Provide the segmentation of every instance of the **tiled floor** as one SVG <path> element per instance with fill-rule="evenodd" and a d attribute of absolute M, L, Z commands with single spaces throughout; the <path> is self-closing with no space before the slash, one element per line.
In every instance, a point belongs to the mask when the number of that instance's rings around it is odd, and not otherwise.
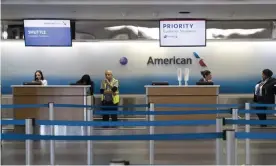
<path fill-rule="evenodd" d="M 202 140 L 198 141 L 156 141 L 155 146 L 155 164 L 163 164 L 174 165 L 178 164 L 185 165 L 201 164 L 208 165 L 215 164 L 215 140 L 210 140 L 206 141 Z M 108 164 L 113 159 L 122 159 L 129 160 L 133 164 L 149 164 L 148 149 L 148 141 L 95 141 L 93 144 L 93 150 L 94 154 L 93 158 L 94 164 Z M 86 157 L 86 142 L 74 142 L 56 141 L 56 145 L 55 148 L 56 152 L 55 156 L 56 160 L 56 164 L 63 165 L 85 165 L 87 160 Z M 251 154 L 252 164 L 261 165 L 276 164 L 276 140 L 265 141 L 260 140 L 256 141 L 251 141 Z M 21 165 L 25 164 L 25 142 L 3 142 L 2 153 L 2 165 Z M 34 143 L 34 163 L 32 164 L 43 165 L 50 164 L 49 145 L 49 141 L 39 141 Z M 210 132 L 214 132 L 215 130 L 214 126 L 206 126 L 202 127 L 156 127 L 156 133 L 189 133 Z M 111 130 L 95 130 L 95 135 L 142 134 L 148 131 L 146 130 L 127 130 L 113 129 Z M 56 127 L 56 135 L 86 135 L 85 128 L 77 127 Z M 244 164 L 245 159 L 244 150 L 244 141 L 239 141 L 238 150 L 239 151 L 238 158 L 239 164 Z M 270 132 L 275 132 L 276 129 L 265 129 L 255 128 L 251 131 Z M 42 127 L 38 130 L 40 134 L 47 134 L 50 128 Z M 224 153 L 223 154 L 225 158 L 225 148 L 223 148 Z"/>

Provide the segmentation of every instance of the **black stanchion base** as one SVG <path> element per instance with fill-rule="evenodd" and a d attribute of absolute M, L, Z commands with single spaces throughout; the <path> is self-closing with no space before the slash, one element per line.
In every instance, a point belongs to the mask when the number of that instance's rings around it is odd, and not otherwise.
<path fill-rule="evenodd" d="M 130 165 L 130 162 L 125 160 L 114 160 L 110 161 L 110 164 L 108 165 L 118 166 L 120 166 L 123 165 L 121 166 L 126 165 Z"/>

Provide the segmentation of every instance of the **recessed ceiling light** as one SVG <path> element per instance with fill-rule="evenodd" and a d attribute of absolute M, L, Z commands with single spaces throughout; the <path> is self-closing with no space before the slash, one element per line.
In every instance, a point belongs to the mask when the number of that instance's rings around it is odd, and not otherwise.
<path fill-rule="evenodd" d="M 190 14 L 190 12 L 188 11 L 180 11 L 179 14 Z"/>

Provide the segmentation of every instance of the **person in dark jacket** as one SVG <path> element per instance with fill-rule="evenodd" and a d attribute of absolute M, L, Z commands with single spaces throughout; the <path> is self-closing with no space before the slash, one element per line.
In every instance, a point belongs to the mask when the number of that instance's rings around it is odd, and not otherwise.
<path fill-rule="evenodd" d="M 91 87 L 87 89 L 87 94 L 89 95 L 93 95 L 94 93 L 94 82 L 93 82 L 88 74 L 84 74 L 86 75 L 83 75 L 81 79 L 76 82 L 76 84 L 83 85 L 91 85 Z"/>
<path fill-rule="evenodd" d="M 254 102 L 255 102 L 259 104 L 274 104 L 275 102 L 275 89 L 276 79 L 271 77 L 273 76 L 273 72 L 269 69 L 264 69 L 262 72 L 262 80 L 258 82 L 256 86 L 255 85 Z M 267 115 L 265 114 L 257 114 L 259 120 L 265 120 L 267 119 Z M 269 108 L 265 107 L 256 107 L 257 110 L 266 110 Z M 266 127 L 266 125 L 261 125 L 262 127 Z"/>
<path fill-rule="evenodd" d="M 206 71 L 201 71 L 202 78 L 198 81 L 200 82 L 213 82 L 212 79 L 212 75 L 210 71 L 208 70 L 204 70 Z"/>

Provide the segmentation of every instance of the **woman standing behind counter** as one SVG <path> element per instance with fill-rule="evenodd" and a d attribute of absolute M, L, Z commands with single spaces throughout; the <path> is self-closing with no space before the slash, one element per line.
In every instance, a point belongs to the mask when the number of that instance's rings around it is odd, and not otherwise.
<path fill-rule="evenodd" d="M 204 82 L 208 82 L 212 83 L 213 82 L 212 79 L 212 75 L 210 71 L 208 70 L 204 70 L 206 71 L 202 71 L 201 74 L 201 75 L 204 77 L 200 79 L 199 82 L 203 83 Z"/>
<path fill-rule="evenodd" d="M 32 82 L 37 82 L 42 84 L 40 85 L 47 86 L 47 83 L 48 85 L 46 78 L 45 80 L 43 74 L 41 70 L 37 70 L 34 75 L 34 81 Z"/>

